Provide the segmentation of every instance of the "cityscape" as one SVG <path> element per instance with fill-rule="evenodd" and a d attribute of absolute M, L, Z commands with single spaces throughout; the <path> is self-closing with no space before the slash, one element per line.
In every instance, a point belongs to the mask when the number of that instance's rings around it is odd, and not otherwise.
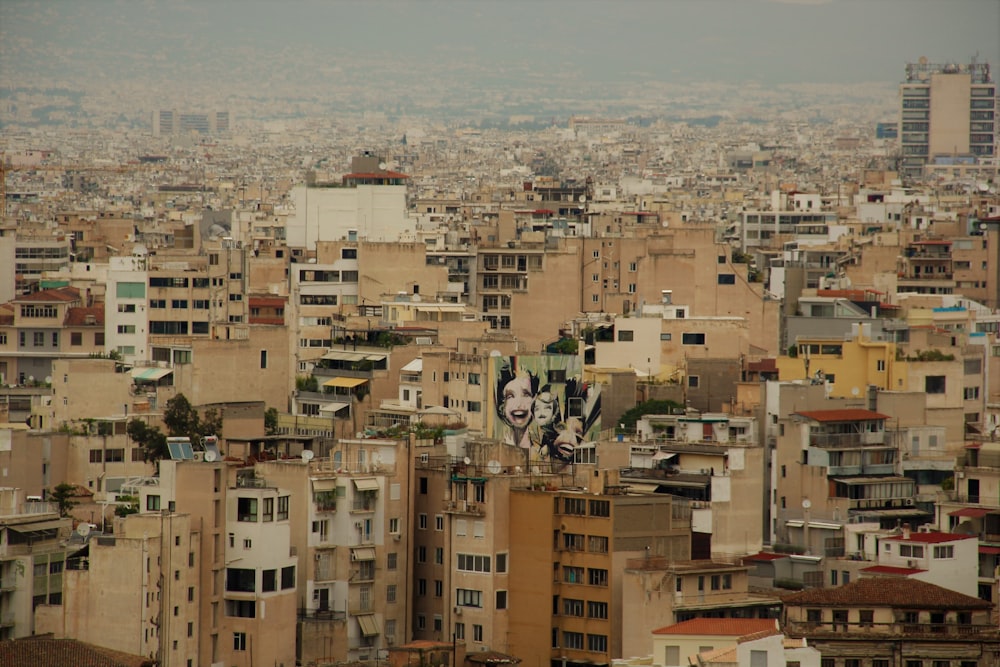
<path fill-rule="evenodd" d="M 479 667 L 1000 667 L 1000 94 L 1000 5 L 990 0 L 906 2 L 902 0 L 521 1 L 149 2 L 11 0 L 0 7 L 0 667 Z"/>

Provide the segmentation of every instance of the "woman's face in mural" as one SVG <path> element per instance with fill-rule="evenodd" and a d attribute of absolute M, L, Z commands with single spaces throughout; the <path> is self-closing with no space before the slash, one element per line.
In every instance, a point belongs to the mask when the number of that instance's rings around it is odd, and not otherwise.
<path fill-rule="evenodd" d="M 580 419 L 574 418 L 569 418 L 562 426 L 559 430 L 553 444 L 554 450 L 553 455 L 557 458 L 567 461 L 572 460 L 574 450 L 581 442 L 583 438 L 583 425 Z"/>
<path fill-rule="evenodd" d="M 556 417 L 556 405 L 555 398 L 550 392 L 545 392 L 538 395 L 534 401 L 534 420 L 540 426 L 545 426 L 554 422 Z"/>
<path fill-rule="evenodd" d="M 533 397 L 530 377 L 526 375 L 518 375 L 509 382 L 504 389 L 504 415 L 508 423 L 512 426 L 522 428 L 526 427 L 532 418 Z"/>

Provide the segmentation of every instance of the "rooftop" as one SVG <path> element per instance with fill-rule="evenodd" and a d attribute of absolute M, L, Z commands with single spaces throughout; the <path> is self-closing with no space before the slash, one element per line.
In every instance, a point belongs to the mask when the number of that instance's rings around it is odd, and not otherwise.
<path fill-rule="evenodd" d="M 766 631 L 777 630 L 778 626 L 776 619 L 728 618 L 695 618 L 672 625 L 653 630 L 654 635 L 707 635 L 740 637 Z"/>
<path fill-rule="evenodd" d="M 806 590 L 784 597 L 783 601 L 786 606 L 816 605 L 821 606 L 854 606 L 865 605 L 903 609 L 957 609 L 964 610 L 993 608 L 990 602 L 969 596 L 929 583 L 909 578 L 866 577 L 836 588 L 818 588 Z"/>
<path fill-rule="evenodd" d="M 813 420 L 825 423 L 830 422 L 863 421 L 866 420 L 885 420 L 890 418 L 889 415 L 863 409 L 831 409 L 829 410 L 824 410 L 802 411 L 793 413 Z"/>

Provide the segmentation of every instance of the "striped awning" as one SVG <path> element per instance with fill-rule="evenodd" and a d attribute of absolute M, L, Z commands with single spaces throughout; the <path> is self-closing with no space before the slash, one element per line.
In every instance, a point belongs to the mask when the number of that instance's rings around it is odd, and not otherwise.
<path fill-rule="evenodd" d="M 133 380 L 140 381 L 156 381 L 167 375 L 173 373 L 172 369 L 161 368 L 157 367 L 141 367 L 139 368 L 133 368 L 130 374 Z"/>

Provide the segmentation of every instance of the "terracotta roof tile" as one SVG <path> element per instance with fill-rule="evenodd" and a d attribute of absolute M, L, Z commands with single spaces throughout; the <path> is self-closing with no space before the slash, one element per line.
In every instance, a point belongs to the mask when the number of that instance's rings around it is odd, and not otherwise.
<path fill-rule="evenodd" d="M 150 666 L 154 663 L 147 658 L 92 645 L 72 639 L 56 639 L 49 636 L 38 636 L 0 642 L 0 665 L 7 667 L 37 667 L 41 665 L 48 667 L 141 667 Z"/>
<path fill-rule="evenodd" d="M 832 409 L 828 410 L 804 411 L 793 413 L 820 422 L 837 422 L 871 420 L 881 420 L 890 419 L 889 415 L 884 414 L 862 409 Z"/>
<path fill-rule="evenodd" d="M 663 635 L 711 635 L 740 637 L 777 629 L 777 621 L 773 619 L 731 618 L 696 618 L 654 630 L 652 634 Z"/>
<path fill-rule="evenodd" d="M 867 605 L 896 608 L 943 609 L 959 609 L 964 610 L 992 608 L 992 603 L 925 582 L 906 577 L 897 578 L 887 577 L 865 577 L 838 588 L 819 588 L 806 590 L 782 598 L 786 606 L 816 605 L 821 606 L 843 605 L 850 606 Z"/>
<path fill-rule="evenodd" d="M 927 571 L 923 569 L 883 565 L 877 565 L 861 569 L 860 572 L 872 574 L 882 574 L 908 576 L 912 574 L 916 574 Z"/>
<path fill-rule="evenodd" d="M 72 326 L 104 326 L 104 307 L 73 307 L 69 308 L 65 320 L 65 325 Z M 94 318 L 92 322 L 87 321 L 88 315 Z"/>
<path fill-rule="evenodd" d="M 63 302 L 63 303 L 80 300 L 80 292 L 76 287 L 66 287 L 54 288 L 39 291 L 31 294 L 18 297 L 12 301 L 16 303 L 36 303 L 43 302 L 47 303 L 58 302 Z"/>
<path fill-rule="evenodd" d="M 932 544 L 970 539 L 978 539 L 978 535 L 972 535 L 952 533 L 932 532 L 912 532 L 907 538 L 902 535 L 898 535 L 884 538 L 886 540 L 893 541 L 912 542 Z"/>

